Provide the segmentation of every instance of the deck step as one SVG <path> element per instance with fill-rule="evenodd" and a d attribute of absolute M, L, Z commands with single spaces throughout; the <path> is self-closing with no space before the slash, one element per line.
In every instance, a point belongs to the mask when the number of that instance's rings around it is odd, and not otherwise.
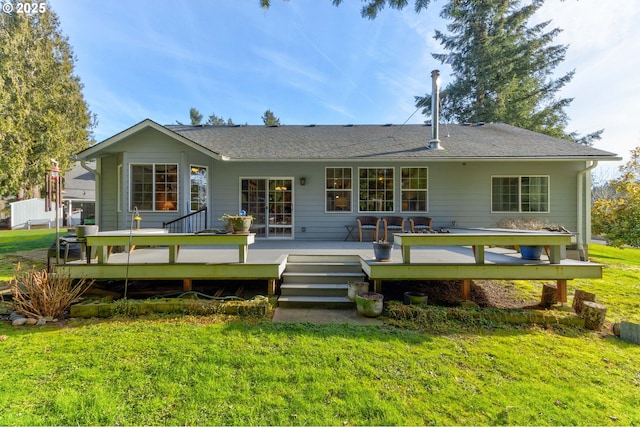
<path fill-rule="evenodd" d="M 326 263 L 310 262 L 297 262 L 293 263 L 289 261 L 287 263 L 287 272 L 341 272 L 356 273 L 361 272 L 362 268 L 360 262 L 330 262 Z"/>
<path fill-rule="evenodd" d="M 343 309 L 352 309 L 355 307 L 355 303 L 346 297 L 318 296 L 280 296 L 278 300 L 278 305 L 281 307 L 294 308 L 320 308 Z"/>
<path fill-rule="evenodd" d="M 283 281 L 285 283 L 334 283 L 332 284 L 340 283 L 345 284 L 350 281 L 359 281 L 364 280 L 364 273 L 319 273 L 289 272 L 285 271 L 282 275 Z"/>
<path fill-rule="evenodd" d="M 289 284 L 281 284 L 280 291 L 282 296 L 337 296 L 344 297 L 348 292 L 348 284 L 335 284 L 329 283 L 315 284 L 303 283 L 291 283 Z"/>
<path fill-rule="evenodd" d="M 314 263 L 318 264 L 329 263 L 345 263 L 347 262 L 360 263 L 360 257 L 357 255 L 334 255 L 312 254 L 304 255 L 306 254 L 295 254 L 291 255 L 288 255 L 287 260 L 288 263 Z"/>

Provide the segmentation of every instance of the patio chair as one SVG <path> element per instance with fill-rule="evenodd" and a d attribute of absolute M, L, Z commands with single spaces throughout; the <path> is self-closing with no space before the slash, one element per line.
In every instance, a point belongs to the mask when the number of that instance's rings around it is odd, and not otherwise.
<path fill-rule="evenodd" d="M 379 218 L 372 216 L 360 216 L 355 219 L 358 225 L 359 237 L 359 241 L 363 242 L 363 230 L 372 232 L 373 241 L 378 241 L 379 231 Z"/>
<path fill-rule="evenodd" d="M 402 233 L 405 229 L 405 219 L 401 217 L 397 216 L 387 216 L 382 218 L 384 229 L 384 240 L 388 242 L 388 232 L 389 230 Z"/>
<path fill-rule="evenodd" d="M 432 218 L 426 217 L 414 217 L 409 219 L 410 225 L 410 229 L 412 233 L 428 231 L 433 231 L 432 226 L 433 222 Z"/>

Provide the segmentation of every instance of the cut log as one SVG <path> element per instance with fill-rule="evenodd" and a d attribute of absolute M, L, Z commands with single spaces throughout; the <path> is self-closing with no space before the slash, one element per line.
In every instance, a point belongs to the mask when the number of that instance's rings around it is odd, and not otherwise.
<path fill-rule="evenodd" d="M 577 315 L 581 316 L 583 308 L 583 303 L 586 301 L 594 302 L 596 297 L 594 293 L 583 291 L 576 288 L 573 300 L 572 306 Z"/>
<path fill-rule="evenodd" d="M 606 306 L 595 302 L 589 301 L 584 301 L 582 309 L 582 316 L 584 319 L 584 324 L 585 328 L 598 331 L 603 325 L 605 320 L 606 310 Z"/>
<path fill-rule="evenodd" d="M 548 309 L 554 304 L 558 302 L 557 295 L 557 285 L 553 284 L 544 284 L 543 286 L 541 299 L 540 306 L 543 308 Z"/>

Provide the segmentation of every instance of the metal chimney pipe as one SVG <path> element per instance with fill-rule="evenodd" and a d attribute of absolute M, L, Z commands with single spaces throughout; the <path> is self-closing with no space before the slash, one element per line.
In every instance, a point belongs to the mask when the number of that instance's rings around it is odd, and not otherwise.
<path fill-rule="evenodd" d="M 429 142 L 429 149 L 442 149 L 439 137 L 439 103 L 440 75 L 439 70 L 434 70 L 431 72 L 432 82 L 431 113 L 432 113 L 431 128 L 431 139 Z"/>

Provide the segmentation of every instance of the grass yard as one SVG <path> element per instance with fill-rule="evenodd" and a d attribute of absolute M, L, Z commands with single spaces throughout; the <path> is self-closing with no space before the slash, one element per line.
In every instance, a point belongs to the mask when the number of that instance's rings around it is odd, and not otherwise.
<path fill-rule="evenodd" d="M 13 276 L 13 268 L 15 263 L 20 262 L 24 263 L 23 268 L 28 269 L 31 265 L 46 266 L 46 259 L 41 262 L 34 262 L 28 258 L 16 256 L 17 253 L 38 250 L 47 249 L 55 240 L 56 233 L 55 229 L 35 229 L 31 230 L 4 230 L 0 231 L 0 285 L 7 284 Z"/>
<path fill-rule="evenodd" d="M 70 320 L 66 324 L 16 328 L 0 321 L 0 354 L 3 366 L 0 375 L 0 425 L 419 425 L 640 425 L 640 347 L 614 337 L 572 327 L 513 326 L 494 322 L 433 320 L 441 323 L 419 328 L 383 326 L 280 324 L 254 318 L 236 319 L 214 316 L 156 316 L 134 319 Z M 640 250 L 591 246 L 592 259 L 608 264 L 603 280 L 572 281 L 569 285 L 593 292 L 609 307 L 607 319 L 640 322 L 638 275 Z M 517 291 L 540 294 L 540 285 L 517 283 Z"/>

